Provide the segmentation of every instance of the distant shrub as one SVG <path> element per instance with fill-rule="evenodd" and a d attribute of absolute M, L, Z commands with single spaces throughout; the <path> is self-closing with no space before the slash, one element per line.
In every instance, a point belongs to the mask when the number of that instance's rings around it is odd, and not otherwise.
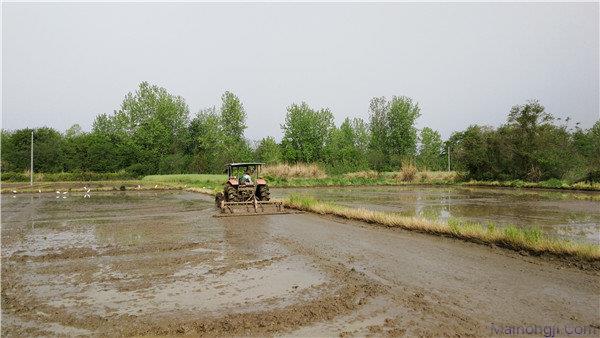
<path fill-rule="evenodd" d="M 159 174 L 181 174 L 186 172 L 190 165 L 192 161 L 191 156 L 179 154 L 175 154 L 173 155 L 167 155 L 160 159 L 158 167 Z"/>
<path fill-rule="evenodd" d="M 567 172 L 562 176 L 562 179 L 566 181 L 569 184 L 573 184 L 578 182 L 587 181 L 585 180 L 589 177 L 586 176 L 591 172 L 584 167 L 575 167 L 577 168 L 573 168 Z"/>
<path fill-rule="evenodd" d="M 588 172 L 585 178 L 585 181 L 590 182 L 600 182 L 600 169 L 596 169 L 598 170 L 592 170 Z"/>
<path fill-rule="evenodd" d="M 139 177 L 146 175 L 149 173 L 148 168 L 142 164 L 138 163 L 136 163 L 127 167 L 125 170 L 127 172 L 134 176 Z"/>
<path fill-rule="evenodd" d="M 26 181 L 30 179 L 29 176 L 23 173 L 9 172 L 2 172 L 1 177 L 1 181 L 8 181 L 15 182 L 22 181 Z"/>

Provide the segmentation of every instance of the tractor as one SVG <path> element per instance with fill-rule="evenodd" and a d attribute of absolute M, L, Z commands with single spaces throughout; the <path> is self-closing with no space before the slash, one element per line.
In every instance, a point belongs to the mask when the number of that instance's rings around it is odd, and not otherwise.
<path fill-rule="evenodd" d="M 281 202 L 270 201 L 270 195 L 269 188 L 265 179 L 259 176 L 261 167 L 264 163 L 253 162 L 251 163 L 229 163 L 226 168 L 228 179 L 224 185 L 223 192 L 219 192 L 215 197 L 215 202 L 216 206 L 221 212 L 220 216 L 229 215 L 250 215 L 271 214 L 286 213 Z M 276 210 L 271 210 L 273 206 Z"/>

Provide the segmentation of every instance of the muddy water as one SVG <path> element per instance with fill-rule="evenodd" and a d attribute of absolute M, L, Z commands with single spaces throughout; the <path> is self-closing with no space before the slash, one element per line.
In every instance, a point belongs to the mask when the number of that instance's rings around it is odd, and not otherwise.
<path fill-rule="evenodd" d="M 594 270 L 580 270 L 570 265 L 459 241 L 310 214 L 215 218 L 212 199 L 199 193 L 149 192 L 95 193 L 89 199 L 77 194 L 2 195 L 2 274 L 2 336 L 169 336 L 186 334 L 196 336 L 272 336 L 276 335 L 309 336 L 488 336 L 490 323 L 560 325 L 600 327 L 597 304 L 599 274 Z"/>
<path fill-rule="evenodd" d="M 206 317 L 260 310 L 264 312 L 281 308 L 328 294 L 319 289 L 331 282 L 331 277 L 308 258 L 291 254 L 284 246 L 267 240 L 265 218 L 255 218 L 250 227 L 241 227 L 233 220 L 213 218 L 214 208 L 212 199 L 200 194 L 181 192 L 112 192 L 92 194 L 88 199 L 80 193 L 2 195 L 2 252 L 3 318 L 2 333 L 34 335 L 86 333 L 107 318 L 126 318 L 130 316 L 149 318 L 184 317 L 197 312 Z M 126 334 L 138 329 L 125 326 L 119 332 Z M 64 323 L 77 323 L 74 327 Z"/>
<path fill-rule="evenodd" d="M 436 220 L 446 221 L 451 218 L 486 223 L 492 222 L 501 226 L 512 224 L 523 227 L 538 227 L 550 235 L 577 241 L 600 243 L 600 193 L 578 193 L 541 190 L 524 190 L 492 188 L 430 187 L 410 186 L 412 187 L 347 187 L 325 188 L 297 188 L 273 189 L 272 193 L 273 197 L 283 197 L 295 194 L 309 196 L 347 206 L 367 208 L 373 210 L 394 212 L 408 216 L 418 216 Z"/>

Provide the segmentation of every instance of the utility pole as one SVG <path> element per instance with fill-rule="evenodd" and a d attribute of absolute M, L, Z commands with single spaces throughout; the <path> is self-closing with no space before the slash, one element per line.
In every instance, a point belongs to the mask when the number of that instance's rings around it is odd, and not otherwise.
<path fill-rule="evenodd" d="M 447 170 L 449 173 L 450 169 L 450 145 L 449 147 L 448 145 L 447 150 L 448 165 Z"/>
<path fill-rule="evenodd" d="M 33 134 L 33 130 L 31 133 L 31 147 L 30 164 L 30 186 L 34 185 L 33 184 L 33 169 L 34 171 L 33 164 L 33 141 L 34 137 Z"/>

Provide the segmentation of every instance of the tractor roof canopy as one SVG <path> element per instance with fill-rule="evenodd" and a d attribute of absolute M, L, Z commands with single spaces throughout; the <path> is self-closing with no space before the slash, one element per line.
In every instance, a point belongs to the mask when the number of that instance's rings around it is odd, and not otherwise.
<path fill-rule="evenodd" d="M 227 165 L 226 170 L 227 173 L 229 177 L 231 177 L 235 168 L 246 168 L 253 167 L 257 169 L 255 170 L 250 170 L 253 171 L 255 176 L 258 176 L 260 169 L 261 165 L 265 164 L 264 163 L 254 162 L 249 162 L 247 163 L 231 163 Z"/>
<path fill-rule="evenodd" d="M 226 166 L 229 167 L 234 168 L 239 167 L 255 166 L 259 166 L 264 164 L 265 163 L 254 162 L 250 162 L 248 163 L 231 163 Z"/>

